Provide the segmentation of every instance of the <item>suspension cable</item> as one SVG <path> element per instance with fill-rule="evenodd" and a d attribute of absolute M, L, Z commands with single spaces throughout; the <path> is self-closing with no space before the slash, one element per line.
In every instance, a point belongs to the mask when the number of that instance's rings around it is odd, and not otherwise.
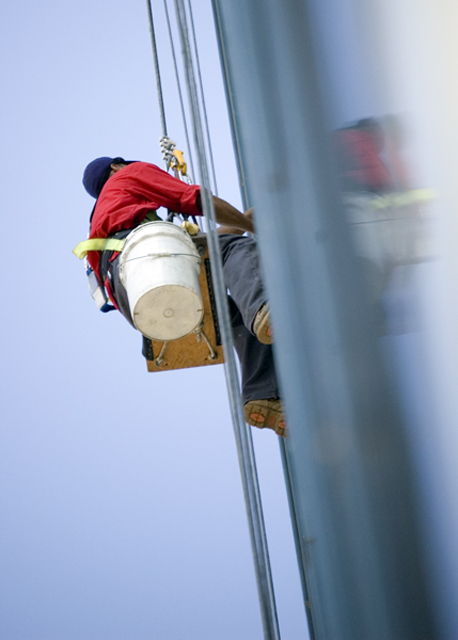
<path fill-rule="evenodd" d="M 193 39 L 194 53 L 195 56 L 197 73 L 199 81 L 200 96 L 205 124 L 206 137 L 210 160 L 210 164 L 212 172 L 213 184 L 213 194 L 218 195 L 217 181 L 212 147 L 207 114 L 204 91 L 203 90 L 203 85 L 201 73 L 200 61 L 199 57 L 192 9 L 190 0 L 188 0 L 188 7 L 190 19 L 191 31 Z"/>
<path fill-rule="evenodd" d="M 167 130 L 165 112 L 160 74 L 156 41 L 153 18 L 151 0 L 147 0 L 147 6 L 152 48 L 155 72 L 160 115 L 162 127 L 162 132 L 163 136 L 167 136 Z"/>
<path fill-rule="evenodd" d="M 225 354 L 225 373 L 244 492 L 253 552 L 264 632 L 265 640 L 279 640 L 280 638 L 263 515 L 251 433 L 245 423 L 242 406 L 237 368 L 235 360 L 232 333 L 223 274 L 220 246 L 217 238 L 215 214 L 209 182 L 208 168 L 194 71 L 189 43 L 186 13 L 183 0 L 175 0 L 175 5 L 184 61 L 200 175 L 202 206 L 209 225 L 208 241 L 212 266 L 212 278 L 214 283 L 217 308 Z"/>
<path fill-rule="evenodd" d="M 187 123 L 181 86 L 176 58 L 175 49 L 172 32 L 168 8 L 167 4 L 167 0 L 163 0 L 167 26 L 169 37 L 172 56 L 179 99 L 186 142 L 187 150 L 191 172 L 191 177 L 195 182 L 195 175 L 192 157 Z"/>

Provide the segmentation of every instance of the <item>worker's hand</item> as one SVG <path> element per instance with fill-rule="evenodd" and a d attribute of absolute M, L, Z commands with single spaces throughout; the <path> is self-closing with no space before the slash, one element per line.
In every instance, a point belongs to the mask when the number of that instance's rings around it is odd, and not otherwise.
<path fill-rule="evenodd" d="M 254 208 L 252 207 L 250 208 L 244 212 L 244 214 L 249 220 L 253 222 L 253 220 Z"/>

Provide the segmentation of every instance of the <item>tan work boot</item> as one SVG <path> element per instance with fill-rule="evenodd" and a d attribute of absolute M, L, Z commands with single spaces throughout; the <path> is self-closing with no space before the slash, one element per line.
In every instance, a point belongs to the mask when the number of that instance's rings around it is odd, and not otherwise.
<path fill-rule="evenodd" d="M 250 425 L 259 428 L 269 428 L 275 431 L 276 434 L 286 438 L 286 422 L 281 401 L 280 399 L 262 399 L 250 401 L 244 405 L 245 420 Z"/>
<path fill-rule="evenodd" d="M 273 340 L 273 336 L 272 327 L 270 323 L 270 310 L 267 303 L 265 303 L 258 312 L 253 323 L 253 331 L 260 342 L 264 344 L 272 344 Z"/>

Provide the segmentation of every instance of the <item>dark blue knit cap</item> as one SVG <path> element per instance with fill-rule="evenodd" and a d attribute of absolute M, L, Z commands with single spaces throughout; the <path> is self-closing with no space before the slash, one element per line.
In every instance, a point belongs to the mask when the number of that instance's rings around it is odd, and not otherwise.
<path fill-rule="evenodd" d="M 110 176 L 111 168 L 111 164 L 117 164 L 121 163 L 130 164 L 136 161 L 126 161 L 120 157 L 113 158 L 107 157 L 100 157 L 88 164 L 83 175 L 83 185 L 87 192 L 93 197 L 97 199 L 104 185 Z"/>

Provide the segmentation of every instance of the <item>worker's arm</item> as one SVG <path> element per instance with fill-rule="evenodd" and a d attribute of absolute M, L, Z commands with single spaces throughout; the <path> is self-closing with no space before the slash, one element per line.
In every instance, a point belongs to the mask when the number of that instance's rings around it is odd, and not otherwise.
<path fill-rule="evenodd" d="M 242 234 L 246 231 L 254 234 L 254 228 L 252 218 L 252 209 L 248 210 L 245 215 L 244 215 L 234 207 L 225 201 L 213 195 L 213 201 L 216 221 L 223 226 L 218 229 L 218 233 L 231 233 Z M 197 207 L 202 211 L 201 199 L 199 194 L 196 201 Z"/>
<path fill-rule="evenodd" d="M 242 235 L 245 231 L 245 229 L 241 229 L 240 227 L 236 227 L 225 225 L 218 227 L 217 232 L 220 234 L 226 233 Z M 249 220 L 253 226 L 253 208 L 249 208 L 243 215 L 248 223 Z M 250 232 L 254 234 L 254 231 Z"/>

